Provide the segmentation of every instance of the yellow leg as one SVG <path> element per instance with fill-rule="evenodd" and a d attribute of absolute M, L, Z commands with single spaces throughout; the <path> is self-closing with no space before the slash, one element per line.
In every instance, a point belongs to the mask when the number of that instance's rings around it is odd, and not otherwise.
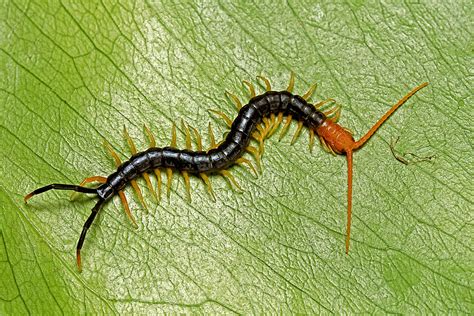
<path fill-rule="evenodd" d="M 173 123 L 172 127 L 171 136 L 171 144 L 170 142 L 171 147 L 176 148 L 177 144 L 176 127 L 174 123 Z"/>
<path fill-rule="evenodd" d="M 303 121 L 299 121 L 297 127 L 296 131 L 292 139 L 290 144 L 293 145 L 296 141 L 302 129 L 303 125 Z"/>
<path fill-rule="evenodd" d="M 256 96 L 255 88 L 254 88 L 253 84 L 246 80 L 244 80 L 243 83 L 247 86 L 249 90 L 250 96 L 252 98 Z"/>
<path fill-rule="evenodd" d="M 336 105 L 330 109 L 327 110 L 323 112 L 324 114 L 328 117 L 334 114 L 338 111 L 340 111 L 341 107 L 340 105 Z"/>
<path fill-rule="evenodd" d="M 247 159 L 242 157 L 239 157 L 235 162 L 236 164 L 240 164 L 241 165 L 246 164 L 253 172 L 256 179 L 258 176 L 258 174 L 252 163 Z"/>
<path fill-rule="evenodd" d="M 267 91 L 271 91 L 271 86 L 270 82 L 266 77 L 262 76 L 257 76 L 257 78 L 263 80 L 265 84 L 266 90 Z"/>
<path fill-rule="evenodd" d="M 288 129 L 292 119 L 292 115 L 290 115 L 292 114 L 288 115 L 285 123 L 280 133 L 279 140 L 281 140 L 285 135 Z"/>
<path fill-rule="evenodd" d="M 309 89 L 302 97 L 303 99 L 308 100 L 309 100 L 315 91 L 317 87 L 317 84 L 313 84 Z"/>
<path fill-rule="evenodd" d="M 114 150 L 113 149 L 111 145 L 105 139 L 103 143 L 103 144 L 105 148 L 113 158 L 116 166 L 117 167 L 121 165 L 121 160 Z"/>
<path fill-rule="evenodd" d="M 127 131 L 126 127 L 124 127 L 123 132 L 127 142 L 131 150 L 132 155 L 137 153 L 137 150 L 135 144 L 134 145 L 133 141 L 129 135 L 128 131 Z"/>
<path fill-rule="evenodd" d="M 227 170 L 220 170 L 219 172 L 222 176 L 228 180 L 230 184 L 236 187 L 239 191 L 243 191 L 239 184 L 238 183 L 235 179 L 233 175 Z"/>
<path fill-rule="evenodd" d="M 242 104 L 240 100 L 239 100 L 237 96 L 229 92 L 226 92 L 226 94 L 233 102 L 237 108 L 237 110 L 240 110 L 242 108 Z"/>
<path fill-rule="evenodd" d="M 335 122 L 338 122 L 339 119 L 341 114 L 341 108 L 339 108 L 332 119 L 334 123 Z"/>
<path fill-rule="evenodd" d="M 197 130 L 197 129 L 191 126 L 192 131 L 193 130 L 196 140 L 197 145 L 197 149 L 198 151 L 202 151 L 203 149 L 202 142 L 202 138 L 198 131 Z"/>
<path fill-rule="evenodd" d="M 313 105 L 318 109 L 319 109 L 324 105 L 330 102 L 332 102 L 336 103 L 336 100 L 332 98 L 328 98 L 328 99 L 321 101 Z"/>
<path fill-rule="evenodd" d="M 251 136 L 252 136 L 253 139 L 259 142 L 262 140 L 262 136 L 260 132 L 256 131 L 254 131 Z"/>
<path fill-rule="evenodd" d="M 295 75 L 293 71 L 292 73 L 291 71 L 289 84 L 286 90 L 287 91 L 291 93 L 292 93 L 294 87 L 295 79 Z"/>
<path fill-rule="evenodd" d="M 173 172 L 171 168 L 166 168 L 167 180 L 167 197 L 169 202 L 170 196 L 170 195 L 172 180 Z"/>
<path fill-rule="evenodd" d="M 258 149 L 253 146 L 250 145 L 246 147 L 245 150 L 254 156 L 257 166 L 258 169 L 261 170 L 261 153 Z"/>
<path fill-rule="evenodd" d="M 182 128 L 184 129 L 185 133 L 185 135 L 186 149 L 190 150 L 192 149 L 191 144 L 191 136 L 189 128 L 187 124 L 185 124 L 184 120 L 181 120 Z"/>
<path fill-rule="evenodd" d="M 156 142 L 154 137 L 149 128 L 145 125 L 144 126 L 145 133 L 146 133 L 150 143 L 150 147 L 156 147 Z"/>
<path fill-rule="evenodd" d="M 232 126 L 232 120 L 224 113 L 220 111 L 210 109 L 209 111 L 220 116 L 225 122 L 226 124 L 229 128 Z"/>
<path fill-rule="evenodd" d="M 145 209 L 146 210 L 148 210 L 148 208 L 143 197 L 141 190 L 138 185 L 136 181 L 137 180 L 130 180 L 130 184 L 131 184 L 139 199 L 141 203 Z"/>
<path fill-rule="evenodd" d="M 153 188 L 150 177 L 149 173 L 145 172 L 141 175 L 144 177 L 148 190 L 149 189 L 153 196 L 156 202 L 157 200 L 158 202 L 158 198 L 154 189 Z"/>
<path fill-rule="evenodd" d="M 268 137 L 270 137 L 274 132 L 278 126 L 276 124 L 276 117 L 274 113 L 271 113 L 270 120 L 270 130 L 268 132 Z"/>
<path fill-rule="evenodd" d="M 212 149 L 216 148 L 215 136 L 214 135 L 211 124 L 209 121 L 208 128 L 208 132 L 210 140 L 210 145 L 209 150 Z"/>
<path fill-rule="evenodd" d="M 274 133 L 281 123 L 283 119 L 283 112 L 278 113 L 278 117 L 277 115 L 276 121 L 273 125 L 273 127 L 271 131 L 269 132 L 269 136 L 270 136 Z"/>
<path fill-rule="evenodd" d="M 138 227 L 137 223 L 130 210 L 128 202 L 124 193 L 121 189 L 118 193 L 125 210 L 125 212 L 128 217 L 132 223 L 133 227 L 137 229 Z"/>
<path fill-rule="evenodd" d="M 157 181 L 157 193 L 158 201 L 162 200 L 161 199 L 161 188 L 162 184 L 161 173 L 160 169 L 154 169 L 154 171 Z"/>
<path fill-rule="evenodd" d="M 323 112 L 331 121 L 336 122 L 337 122 L 340 116 L 341 112 L 341 107 L 342 106 L 338 105 L 333 108 L 327 111 Z"/>
<path fill-rule="evenodd" d="M 183 179 L 184 177 L 185 186 L 187 194 L 188 202 L 191 203 L 191 193 L 190 180 L 188 172 L 184 171 L 182 171 Z"/>
<path fill-rule="evenodd" d="M 205 173 L 201 173 L 199 174 L 202 179 L 205 183 L 207 187 L 208 192 L 211 196 L 214 202 L 216 201 L 216 198 L 214 192 L 213 192 L 211 183 L 208 177 Z"/>
<path fill-rule="evenodd" d="M 260 133 L 260 137 L 258 138 L 259 144 L 259 150 L 260 154 L 263 154 L 264 148 L 264 140 L 266 135 L 265 128 L 260 125 L 257 125 L 257 128 Z"/>
<path fill-rule="evenodd" d="M 332 148 L 328 145 L 324 139 L 325 138 L 320 137 L 320 141 L 323 148 L 323 149 L 329 153 L 334 154 L 332 155 L 336 156 L 336 154 Z"/>
<path fill-rule="evenodd" d="M 315 133 L 313 129 L 310 129 L 309 132 L 309 147 L 310 153 L 312 153 L 314 145 L 314 143 Z"/>
<path fill-rule="evenodd" d="M 265 117 L 264 116 L 263 120 L 265 128 L 265 138 L 269 137 L 268 136 L 269 130 L 270 132 L 271 126 L 270 119 L 269 119 Z"/>

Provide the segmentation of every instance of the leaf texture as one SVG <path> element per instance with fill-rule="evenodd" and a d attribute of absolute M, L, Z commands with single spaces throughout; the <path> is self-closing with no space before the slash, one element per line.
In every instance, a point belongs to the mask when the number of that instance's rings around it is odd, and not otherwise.
<path fill-rule="evenodd" d="M 472 90 L 472 13 L 466 0 L 448 4 L 438 1 L 392 3 L 291 1 L 284 3 L 250 3 L 226 1 L 114 3 L 106 0 L 84 6 L 73 1 L 2 1 L 0 13 L 0 172 L 0 314 L 169 313 L 244 314 L 295 313 L 473 313 L 472 243 L 473 177 Z M 77 273 L 74 248 L 94 201 L 82 196 L 70 201 L 67 192 L 49 192 L 23 204 L 23 196 L 35 188 L 52 182 L 79 183 L 84 177 L 110 174 L 116 168 L 101 144 L 106 138 L 124 160 L 131 156 L 121 129 L 125 126 L 141 151 L 149 146 L 142 125 L 150 126 L 159 146 L 169 145 L 172 123 L 178 124 L 178 147 L 186 144 L 181 118 L 202 132 L 205 146 L 209 145 L 207 127 L 210 121 L 219 140 L 228 128 L 207 110 L 220 110 L 232 118 L 238 113 L 224 92 L 233 92 L 245 103 L 250 96 L 240 80 L 247 79 L 256 84 L 255 75 L 269 76 L 275 89 L 285 89 L 291 70 L 297 74 L 295 91 L 302 95 L 314 81 L 318 83 L 315 101 L 332 97 L 344 106 L 340 124 L 354 130 L 357 139 L 395 102 L 416 85 L 428 80 L 431 84 L 403 106 L 355 156 L 352 246 L 349 256 L 344 253 L 346 198 L 346 167 L 344 158 L 331 156 L 319 148 L 309 152 L 306 132 L 290 147 L 291 135 L 279 142 L 275 136 L 266 141 L 261 173 L 257 179 L 241 166 L 230 169 L 245 192 L 235 193 L 221 176 L 210 176 L 218 200 L 213 203 L 200 179 L 192 178 L 192 203 L 187 200 L 182 177 L 175 175 L 170 199 L 155 203 L 142 178 L 139 182 L 149 207 L 147 212 L 130 189 L 125 190 L 140 228 L 134 230 L 117 198 L 107 204 L 89 232 L 83 251 L 84 272 Z M 398 137 L 395 149 L 412 162 L 405 166 L 394 158 L 388 145 Z M 435 155 L 430 161 L 418 161 L 410 153 L 423 157 Z M 289 135 L 297 128 L 293 122 Z"/>

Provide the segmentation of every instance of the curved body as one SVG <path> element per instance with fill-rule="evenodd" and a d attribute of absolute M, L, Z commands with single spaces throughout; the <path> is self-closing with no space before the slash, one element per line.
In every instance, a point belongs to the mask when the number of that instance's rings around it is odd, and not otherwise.
<path fill-rule="evenodd" d="M 193 151 L 169 147 L 159 148 L 154 147 L 134 155 L 127 161 L 121 164 L 116 171 L 107 178 L 107 182 L 98 188 L 98 194 L 100 198 L 107 200 L 123 188 L 128 183 L 145 172 L 160 168 L 170 168 L 195 174 L 212 172 L 225 169 L 234 163 L 243 154 L 251 139 L 252 134 L 265 117 L 269 117 L 273 114 L 279 114 L 290 115 L 311 129 L 317 129 L 326 120 L 326 116 L 314 106 L 301 97 L 286 91 L 269 91 L 252 99 L 246 105 L 241 108 L 238 115 L 232 124 L 231 129 L 224 141 L 217 148 L 206 151 Z"/>
<path fill-rule="evenodd" d="M 143 198 L 135 180 L 139 176 L 143 175 L 148 187 L 154 192 L 147 172 L 154 171 L 157 176 L 159 192 L 161 184 L 160 169 L 166 169 L 168 178 L 167 188 L 169 193 L 171 183 L 172 169 L 182 172 L 189 195 L 189 174 L 198 174 L 208 186 L 208 191 L 213 195 L 209 180 L 206 174 L 214 172 L 222 174 L 238 187 L 234 179 L 226 169 L 234 163 L 251 163 L 246 159 L 241 157 L 245 150 L 255 155 L 258 166 L 264 138 L 272 134 L 281 122 L 283 116 L 288 116 L 279 138 L 284 135 L 292 119 L 299 121 L 292 144 L 305 124 L 310 130 L 310 149 L 313 142 L 315 132 L 319 137 L 322 145 L 329 153 L 346 155 L 348 170 L 346 243 L 346 254 L 349 250 L 352 204 L 352 153 L 363 146 L 383 123 L 402 105 L 418 91 L 428 85 L 426 82 L 414 88 L 387 111 L 360 140 L 355 141 L 350 132 L 336 123 L 340 114 L 340 106 L 323 112 L 319 110 L 321 106 L 334 100 L 329 98 L 314 105 L 307 102 L 316 88 L 314 84 L 303 97 L 291 93 L 294 85 L 294 77 L 292 73 L 287 91 L 272 91 L 268 79 L 259 76 L 265 83 L 267 92 L 257 96 L 251 83 L 244 81 L 253 96 L 247 104 L 243 107 L 236 96 L 229 94 L 239 109 L 238 115 L 233 122 L 222 113 L 216 112 L 221 115 L 231 128 L 226 137 L 219 145 L 215 146 L 211 127 L 210 132 L 212 149 L 206 151 L 175 148 L 176 136 L 174 125 L 172 132 L 172 147 L 157 148 L 153 137 L 147 129 L 152 147 L 145 151 L 137 153 L 134 144 L 126 132 L 127 139 L 134 155 L 127 161 L 123 163 L 113 150 L 109 147 L 118 169 L 107 177 L 95 176 L 84 179 L 81 185 L 63 184 L 51 184 L 38 188 L 24 197 L 25 202 L 35 195 L 51 190 L 68 190 L 97 195 L 98 199 L 83 227 L 76 249 L 77 266 L 81 271 L 81 259 L 80 252 L 88 230 L 102 206 L 112 197 L 118 194 L 132 223 L 137 227 L 122 190 L 130 182 L 144 206 Z M 251 138 L 260 140 L 260 151 L 249 145 Z M 81 186 L 89 182 L 98 182 L 102 183 L 98 188 L 92 188 Z M 191 148 L 189 132 L 187 128 L 187 148 Z M 198 141 L 198 148 L 201 149 L 200 137 Z M 278 121 L 273 121 L 278 113 Z M 272 120 L 267 126 L 269 116 Z M 260 127 L 263 120 L 265 128 Z"/>

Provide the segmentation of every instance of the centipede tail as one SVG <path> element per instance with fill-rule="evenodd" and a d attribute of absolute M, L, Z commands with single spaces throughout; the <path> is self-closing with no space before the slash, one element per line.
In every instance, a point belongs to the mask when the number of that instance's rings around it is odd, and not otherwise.
<path fill-rule="evenodd" d="M 106 200 L 102 199 L 99 199 L 99 200 L 96 204 L 92 209 L 90 215 L 84 224 L 83 227 L 76 249 L 76 258 L 77 266 L 80 273 L 82 271 L 81 260 L 81 250 L 88 230 L 92 224 L 97 215 L 99 211 L 102 207 Z"/>
<path fill-rule="evenodd" d="M 156 147 L 156 142 L 150 130 L 144 126 L 151 147 L 144 151 L 139 152 L 125 128 L 124 134 L 132 153 L 129 160 L 122 162 L 109 143 L 104 142 L 105 147 L 114 159 L 117 169 L 107 177 L 96 176 L 87 178 L 81 183 L 100 182 L 100 186 L 96 188 L 86 188 L 81 185 L 61 184 L 51 184 L 35 190 L 24 197 L 25 202 L 34 196 L 50 190 L 69 190 L 89 194 L 97 194 L 98 200 L 83 226 L 76 250 L 77 268 L 81 271 L 81 251 L 87 232 L 103 205 L 115 195 L 119 196 L 124 206 L 127 215 L 134 227 L 138 226 L 131 213 L 123 189 L 129 184 L 133 187 L 142 205 L 146 208 L 145 200 L 135 179 L 143 175 L 147 186 L 158 201 L 161 197 L 161 170 L 166 173 L 166 193 L 169 202 L 173 173 L 184 176 L 186 195 L 191 203 L 191 193 L 190 176 L 194 175 L 201 178 L 211 198 L 216 199 L 210 179 L 210 174 L 220 174 L 232 185 L 240 190 L 242 189 L 228 169 L 232 166 L 245 164 L 257 175 L 257 170 L 263 171 L 260 164 L 264 149 L 264 141 L 274 133 L 286 116 L 286 120 L 281 128 L 279 140 L 283 138 L 288 131 L 293 120 L 299 122 L 290 144 L 295 143 L 304 125 L 309 129 L 309 148 L 312 149 L 315 136 L 319 137 L 324 148 L 330 153 L 346 155 L 348 172 L 347 205 L 347 221 L 345 247 L 345 252 L 349 253 L 351 227 L 352 203 L 353 152 L 362 147 L 391 115 L 414 94 L 429 83 L 424 83 L 415 88 L 391 107 L 359 141 L 355 141 L 350 131 L 337 123 L 341 112 L 340 105 L 330 98 L 311 105 L 308 101 L 316 90 L 315 84 L 302 96 L 293 94 L 295 77 L 292 72 L 286 91 L 272 91 L 270 81 L 264 77 L 258 76 L 264 83 L 266 91 L 258 96 L 252 82 L 244 81 L 252 98 L 243 106 L 238 97 L 228 92 L 225 93 L 235 105 L 239 112 L 233 122 L 224 112 L 212 110 L 209 111 L 221 117 L 230 129 L 222 141 L 216 143 L 210 123 L 209 130 L 210 146 L 205 151 L 200 134 L 197 130 L 182 121 L 182 125 L 186 139 L 185 149 L 177 149 L 176 127 L 174 123 L 171 132 L 171 143 L 169 147 Z M 153 173 L 156 177 L 157 194 L 153 188 L 150 177 Z M 191 130 L 195 136 L 197 150 L 192 150 Z M 256 169 L 251 161 L 243 156 L 247 152 L 255 159 Z M 335 103 L 334 107 L 328 109 L 327 103 Z"/>

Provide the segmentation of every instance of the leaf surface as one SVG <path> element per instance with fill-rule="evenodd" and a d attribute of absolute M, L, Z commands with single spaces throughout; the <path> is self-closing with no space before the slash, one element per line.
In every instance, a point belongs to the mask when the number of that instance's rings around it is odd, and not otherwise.
<path fill-rule="evenodd" d="M 318 314 L 331 312 L 472 313 L 472 199 L 473 193 L 472 81 L 469 76 L 472 65 L 472 30 L 467 1 L 448 4 L 435 2 L 376 5 L 362 1 L 335 4 L 291 1 L 285 4 L 251 4 L 207 1 L 182 3 L 132 2 L 120 5 L 104 1 L 84 6 L 71 1 L 49 2 L 4 1 L 0 13 L 0 175 L 0 314 L 153 313 L 297 313 Z M 344 157 L 333 157 L 317 147 L 310 154 L 306 130 L 294 146 L 290 146 L 291 135 L 279 142 L 276 135 L 266 141 L 262 172 L 257 179 L 242 167 L 230 168 L 245 192 L 234 192 L 222 177 L 211 176 L 217 202 L 211 200 L 201 180 L 192 177 L 192 203 L 187 202 L 183 179 L 175 173 L 170 200 L 162 192 L 162 202 L 155 203 L 142 178 L 139 182 L 149 208 L 145 211 L 131 189 L 125 191 L 140 228 L 132 228 L 117 197 L 106 205 L 90 230 L 83 249 L 83 273 L 77 273 L 74 248 L 94 201 L 82 195 L 70 202 L 68 192 L 48 192 L 23 204 L 23 195 L 47 183 L 78 183 L 85 177 L 111 174 L 116 167 L 101 145 L 106 138 L 124 160 L 131 156 L 122 132 L 125 125 L 140 150 L 148 147 L 142 124 L 149 125 L 161 147 L 169 144 L 172 123 L 178 125 L 178 146 L 185 147 L 181 118 L 201 131 L 207 146 L 209 120 L 219 140 L 228 128 L 207 110 L 218 109 L 233 118 L 237 111 L 223 93 L 229 90 L 245 102 L 250 98 L 240 80 L 247 79 L 256 84 L 255 75 L 269 76 L 275 89 L 285 89 L 291 70 L 298 74 L 295 91 L 302 95 L 314 81 L 318 83 L 315 101 L 333 97 L 344 107 L 340 124 L 353 130 L 359 139 L 378 118 L 411 88 L 425 81 L 431 82 L 396 113 L 355 157 L 352 247 L 348 257 L 344 252 L 346 197 L 346 167 Z M 388 146 L 398 137 L 395 149 L 411 162 L 406 166 L 395 159 Z M 420 162 L 412 155 L 435 158 Z M 293 122 L 289 135 L 296 130 Z"/>

